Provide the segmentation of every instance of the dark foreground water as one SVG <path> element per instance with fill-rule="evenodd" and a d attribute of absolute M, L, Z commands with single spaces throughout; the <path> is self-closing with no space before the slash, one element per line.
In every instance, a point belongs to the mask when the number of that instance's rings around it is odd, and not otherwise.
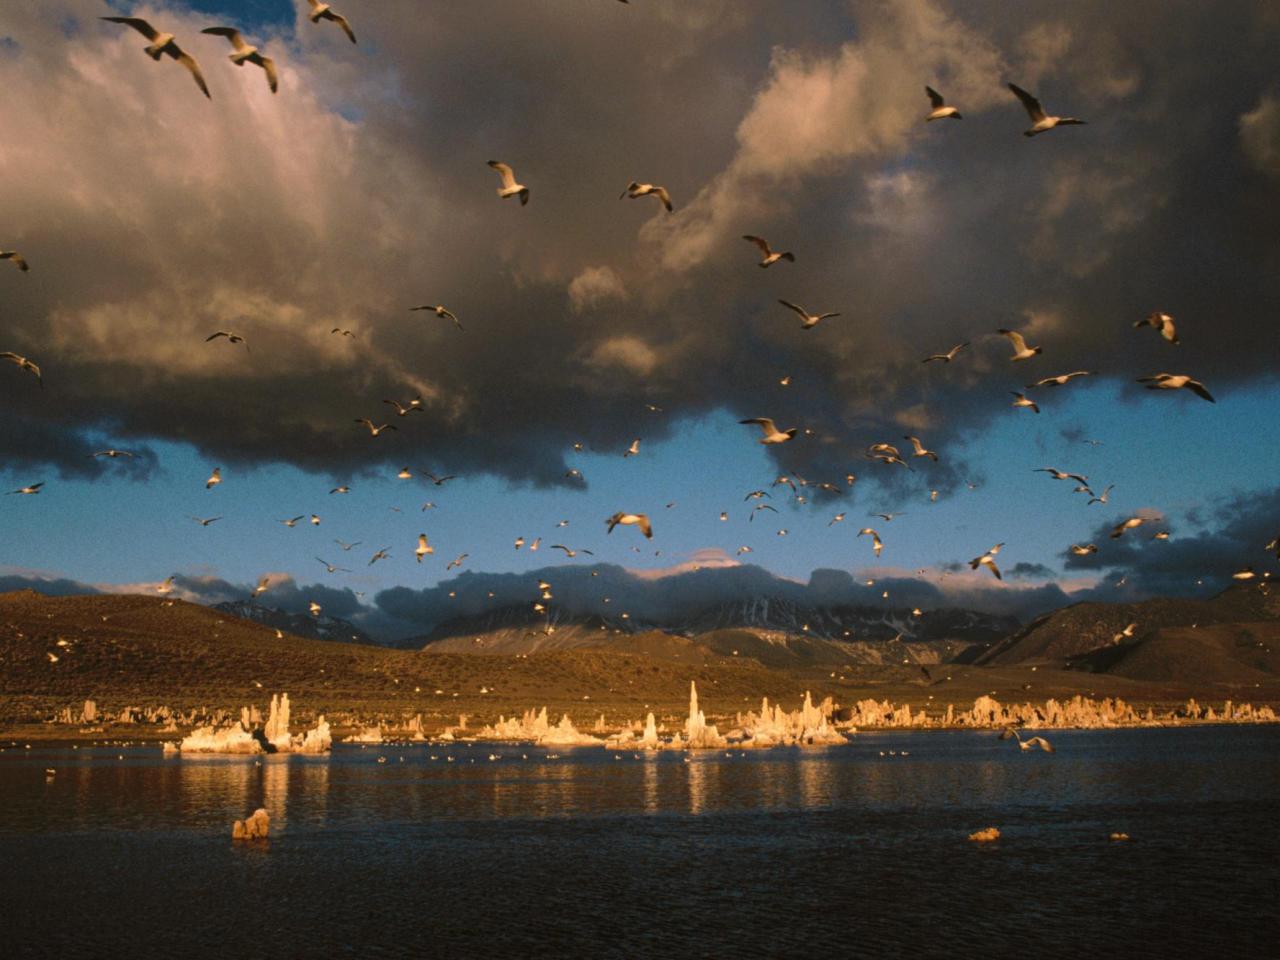
<path fill-rule="evenodd" d="M 0 754 L 0 957 L 669 957 L 1174 957 L 1279 957 L 1280 939 L 1280 727 L 1057 732 L 1057 754 L 1026 753 L 985 733 L 860 734 L 848 747 L 749 753 L 641 754 L 493 745 L 340 747 L 329 757 L 163 759 L 158 748 L 20 747 Z M 232 845 L 229 826 L 261 804 L 273 818 L 269 844 Z M 992 845 L 970 843 L 968 833 L 995 824 L 1004 836 Z M 1113 830 L 1132 835 L 1128 844 L 1107 841 Z"/>

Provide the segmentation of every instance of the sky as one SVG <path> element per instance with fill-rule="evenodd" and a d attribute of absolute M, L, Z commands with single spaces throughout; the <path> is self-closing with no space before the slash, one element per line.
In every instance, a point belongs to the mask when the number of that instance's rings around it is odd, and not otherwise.
<path fill-rule="evenodd" d="M 1280 532 L 1280 342 L 1273 327 L 1280 301 L 1280 14 L 1272 4 L 858 2 L 566 0 L 536 4 L 346 0 L 356 45 L 332 23 L 309 23 L 303 2 L 20 0 L 1 9 L 0 249 L 21 251 L 31 271 L 0 261 L 0 348 L 35 360 L 44 378 L 0 362 L 0 486 L 44 485 L 38 495 L 0 495 L 0 587 L 149 592 L 171 574 L 190 600 L 232 599 L 270 573 L 266 603 L 305 609 L 310 598 L 382 636 L 419 633 L 447 615 L 460 586 L 481 608 L 563 563 L 600 563 L 652 600 L 659 580 L 690 576 L 710 596 L 849 580 L 839 599 L 908 598 L 932 605 L 971 604 L 1027 616 L 1069 600 L 1214 592 L 1243 567 L 1275 568 L 1266 544 Z M 209 100 L 175 60 L 150 61 L 141 34 L 99 16 L 139 15 L 176 36 L 208 78 Z M 279 66 L 278 95 L 252 63 L 236 68 L 212 25 L 236 25 Z M 1037 93 L 1050 111 L 1089 121 L 1033 137 L 1008 81 Z M 866 459 L 866 448 L 913 434 L 939 455 L 901 468 Z M 1133 382 L 1158 371 L 1204 381 L 1217 402 Z M 511 163 L 531 202 L 499 199 L 491 158 Z M 741 419 L 766 416 L 800 433 L 768 449 Z M 632 179 L 666 186 L 676 209 L 618 196 Z M 1091 504 L 1041 467 L 1084 473 L 1108 502 Z M 759 234 L 796 257 L 762 270 L 744 234 Z M 926 123 L 928 83 L 959 107 L 964 119 Z M 1132 323 L 1156 309 L 1176 317 L 1179 345 Z M 603 523 L 617 510 L 649 514 L 655 538 Z M 1019 329 L 1042 354 L 1014 363 L 1000 328 Z M 1002 541 L 1003 582 L 965 563 Z M 839 315 L 805 331 L 778 299 Z M 836 488 L 801 487 L 803 505 L 773 481 L 784 473 Z M 1082 369 L 1093 375 L 1027 391 L 1039 378 Z M 1152 520 L 1117 541 L 1108 532 L 1130 515 Z M 383 400 L 416 398 L 424 409 L 402 418 Z M 463 326 L 409 307 L 443 303 Z M 1032 395 L 1042 412 L 1011 407 L 1013 390 Z M 412 556 L 419 532 L 437 549 L 420 564 Z M 920 361 L 968 341 L 951 364 Z M 398 427 L 372 438 L 357 417 Z M 550 544 L 593 551 L 570 560 Z M 136 458 L 90 457 L 113 446 Z M 885 542 L 877 559 L 863 525 Z"/>

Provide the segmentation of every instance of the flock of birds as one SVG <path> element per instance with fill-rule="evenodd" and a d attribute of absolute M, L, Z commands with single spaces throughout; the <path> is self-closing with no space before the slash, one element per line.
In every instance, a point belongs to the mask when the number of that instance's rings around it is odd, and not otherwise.
<path fill-rule="evenodd" d="M 158 63 L 165 55 L 185 67 L 205 97 L 212 97 L 200 66 L 171 33 L 159 30 L 142 18 L 113 16 L 100 19 L 135 29 L 149 41 L 143 51 Z M 279 88 L 279 75 L 274 60 L 248 41 L 236 27 L 218 25 L 204 29 L 202 33 L 225 38 L 231 45 L 230 61 L 239 68 L 249 63 L 260 68 L 273 95 Z M 1064 126 L 1085 124 L 1082 119 L 1050 115 L 1034 95 L 1010 82 L 1009 89 L 1025 109 L 1032 124 L 1023 134 L 1031 138 Z M 910 469 L 909 459 L 939 460 L 938 452 L 926 448 L 919 437 L 906 435 L 912 449 L 905 455 L 893 442 L 873 443 L 863 454 L 867 460 Z M 1148 390 L 1187 390 L 1210 403 L 1215 401 L 1204 383 L 1188 375 L 1163 372 L 1137 378 Z M 802 433 L 799 427 L 780 428 L 773 418 L 760 416 L 739 421 L 760 431 L 759 442 L 772 447 L 790 442 Z M 511 164 L 494 160 L 487 163 L 500 177 L 499 198 L 517 198 L 522 206 L 530 203 L 530 187 L 520 182 Z M 796 502 L 806 503 L 805 486 L 839 494 L 858 479 L 849 472 L 843 485 L 811 481 L 793 473 L 778 478 L 773 485 L 789 487 Z M 1107 504 L 1113 484 L 1096 495 L 1086 475 L 1045 467 L 1035 471 L 1075 483 L 1075 492 L 1088 495 L 1088 504 Z M 1007 337 L 1012 350 L 1009 362 L 1022 363 L 1044 355 L 1043 347 L 1031 345 L 1020 331 L 1001 327 L 991 335 Z M 1173 316 L 1157 310 L 1133 323 L 1134 328 L 1150 327 L 1172 347 L 1181 343 Z M 631 181 L 619 199 L 653 198 L 670 214 L 675 208 L 670 192 L 661 185 Z M 335 24 L 355 44 L 357 38 L 348 19 L 320 0 L 308 0 L 310 22 Z M 643 512 L 618 511 L 606 520 L 608 534 L 619 526 L 634 526 L 647 541 L 655 536 L 651 517 Z M 760 250 L 759 268 L 765 269 L 796 260 L 794 252 L 775 250 L 763 236 L 748 234 L 742 238 Z M 959 110 L 931 86 L 924 87 L 931 107 L 924 121 L 963 119 Z M 792 301 L 780 300 L 779 304 L 796 315 L 804 332 L 841 315 L 838 311 L 814 313 Z M 1028 391 L 1062 387 L 1094 371 L 1077 370 L 1041 378 L 1025 386 Z M 973 571 L 985 567 L 996 579 L 1003 579 L 995 558 L 1005 544 L 999 543 L 968 562 Z M 41 368 L 32 358 L 5 351 L 0 356 L 45 386 Z M 922 363 L 954 364 L 972 343 L 966 341 L 923 358 Z M 424 411 L 421 396 L 405 401 L 384 398 L 398 420 Z M 409 310 L 428 312 L 463 331 L 459 317 L 443 304 L 413 306 Z M 354 420 L 374 438 L 398 429 L 396 424 L 363 417 Z M 250 349 L 245 337 L 233 330 L 217 330 L 206 338 Z M 1109 535 L 1114 539 L 1154 519 L 1147 516 L 1132 516 L 1119 523 Z M 869 537 L 874 555 L 880 557 L 886 542 L 874 527 L 862 527 L 856 537 Z M 772 494 L 757 489 L 743 499 L 756 501 L 748 519 L 763 511 L 778 511 L 762 501 Z M 19 251 L 0 249 L 0 257 L 26 273 L 31 266 Z M 1039 404 L 1024 392 L 1013 392 L 1013 407 L 1040 412 Z M 435 552 L 423 532 L 413 553 L 418 564 Z M 90 454 L 95 458 L 134 458 L 133 452 L 111 448 Z M 421 471 L 419 477 L 441 487 L 457 477 Z M 1069 553 L 1080 557 L 1098 552 L 1095 544 L 1072 544 Z M 37 496 L 45 485 L 40 481 L 8 493 Z M 205 485 L 211 491 L 223 482 L 221 468 L 214 468 Z M 592 551 L 552 543 L 570 559 Z M 367 565 L 391 558 L 390 546 L 374 551 Z M 277 521 L 290 529 L 309 518 L 306 513 Z M 251 596 L 257 597 L 270 588 L 270 577 L 261 577 Z M 329 574 L 350 570 L 316 556 Z M 173 591 L 175 578 L 171 576 L 155 588 L 163 595 Z M 205 528 L 223 518 L 219 516 L 189 518 Z M 641 439 L 636 437 L 622 456 L 638 456 Z M 464 552 L 448 564 L 447 571 L 460 567 L 469 556 Z M 1036 738 L 1020 743 L 1023 749 L 1048 745 Z M 330 489 L 331 496 L 350 493 L 349 484 Z M 1254 577 L 1252 567 L 1236 573 L 1238 581 Z M 1280 558 L 1280 536 L 1267 545 Z M 350 338 L 354 332 L 336 327 L 330 333 Z M 335 541 L 345 553 L 360 544 Z M 415 476 L 407 466 L 396 475 L 404 480 Z M 543 600 L 550 599 L 550 586 L 540 583 Z M 830 520 L 828 527 L 846 519 L 843 511 Z M 1168 540 L 1167 530 L 1156 531 L 1153 539 Z M 581 480 L 581 472 L 574 468 L 565 476 Z M 527 543 L 523 535 L 514 541 L 517 551 Z M 312 512 L 309 524 L 319 526 L 320 516 Z M 898 514 L 878 514 L 887 524 Z M 529 549 L 537 550 L 542 538 L 529 542 Z M 312 602 L 311 613 L 318 615 L 321 607 Z M 929 501 L 937 501 L 938 490 L 932 490 Z M 752 552 L 744 544 L 737 555 Z M 787 387 L 790 376 L 778 382 Z"/>

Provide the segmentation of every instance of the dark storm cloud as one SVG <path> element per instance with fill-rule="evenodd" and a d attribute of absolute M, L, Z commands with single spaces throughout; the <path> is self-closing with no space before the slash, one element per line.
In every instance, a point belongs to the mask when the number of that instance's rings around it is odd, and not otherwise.
<path fill-rule="evenodd" d="M 1280 488 L 1255 493 L 1234 495 L 1200 514 L 1204 527 L 1183 531 L 1179 525 L 1168 520 L 1139 526 L 1114 540 L 1108 535 L 1122 516 L 1093 530 L 1090 541 L 1100 546 L 1098 552 L 1084 557 L 1067 554 L 1063 565 L 1069 570 L 1105 571 L 1104 585 L 1124 578 L 1126 588 L 1144 595 L 1173 595 L 1217 591 L 1232 583 L 1232 574 L 1250 565 L 1259 573 L 1276 568 L 1276 554 L 1265 546 L 1280 534 Z M 1165 529 L 1171 533 L 1169 540 L 1154 540 L 1153 533 Z"/>
<path fill-rule="evenodd" d="M 1280 27 L 1263 4 L 942 4 L 917 0 L 808 6 L 753 1 L 501 5 L 504 29 L 492 30 L 493 5 L 384 2 L 360 10 L 358 48 L 300 18 L 293 31 L 263 25 L 257 39 L 282 63 L 282 91 L 273 99 L 253 72 L 229 69 L 222 44 L 197 34 L 209 19 L 164 2 L 133 9 L 175 31 L 205 65 L 215 99 L 206 103 L 175 64 L 148 61 L 135 33 L 94 20 L 100 9 L 68 0 L 6 10 L 0 119 L 19 149 L 0 153 L 0 174 L 23 189 L 6 198 L 4 246 L 25 251 L 32 273 L 0 272 L 7 322 L 0 347 L 32 355 L 45 367 L 46 391 L 18 370 L 0 366 L 1 454 L 9 462 L 87 472 L 84 430 L 122 447 L 152 439 L 191 442 L 219 463 L 287 462 L 330 475 L 402 462 L 549 484 L 564 482 L 564 453 L 576 439 L 600 449 L 664 437 L 678 417 L 719 409 L 814 430 L 774 453 L 779 468 L 832 482 L 853 471 L 889 499 L 974 478 L 964 444 L 1008 407 L 1008 392 L 1047 374 L 1087 368 L 1124 381 L 1163 369 L 1204 378 L 1227 410 L 1237 384 L 1275 372 L 1280 347 L 1255 324 L 1280 306 L 1280 113 L 1272 67 Z M 1001 84 L 1009 78 L 1036 91 L 1051 109 L 1087 117 L 1091 124 L 1024 140 L 1025 114 Z M 864 447 L 912 433 L 943 456 L 905 471 L 862 460 Z M 427 407 L 375 441 L 352 422 L 421 393 Z M 528 208 L 497 200 L 489 158 L 508 160 L 533 193 Z M 632 177 L 667 184 L 678 206 L 674 216 L 616 195 Z M 964 122 L 924 125 L 923 83 L 932 81 L 965 109 Z M 1130 323 L 1155 308 L 1178 316 L 1185 341 L 1175 348 Z M 761 272 L 740 233 L 761 233 L 799 258 Z M 1012 367 L 997 326 L 1023 328 L 1045 354 Z M 1132 415 L 1154 423 L 1186 397 L 1148 397 L 1131 384 Z M 844 315 L 802 333 L 777 298 Z M 464 331 L 408 306 L 441 301 L 459 313 Z M 922 356 L 973 340 L 953 364 L 921 366 Z M 203 340 L 216 328 L 243 332 L 250 348 Z M 668 415 L 644 419 L 647 401 Z"/>

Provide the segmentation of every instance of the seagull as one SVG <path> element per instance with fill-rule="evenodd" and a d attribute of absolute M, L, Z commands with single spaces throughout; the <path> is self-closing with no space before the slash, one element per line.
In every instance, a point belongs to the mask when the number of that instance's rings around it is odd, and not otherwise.
<path fill-rule="evenodd" d="M 918 438 L 913 436 L 904 436 L 905 439 L 911 442 L 914 450 L 913 456 L 918 457 L 928 457 L 937 463 L 938 457 L 935 452 L 925 449 Z"/>
<path fill-rule="evenodd" d="M 1074 378 L 1092 375 L 1093 371 L 1075 371 L 1063 375 L 1048 377 L 1027 385 L 1027 389 L 1031 389 L 1039 387 L 1057 386 L 1064 385 Z"/>
<path fill-rule="evenodd" d="M 1233 579 L 1242 581 L 1252 579 L 1256 577 L 1256 573 L 1251 566 L 1246 566 L 1245 568 L 1232 574 Z"/>
<path fill-rule="evenodd" d="M 839 512 L 829 521 L 828 526 L 832 526 L 837 523 L 845 520 L 846 516 L 846 512 Z"/>
<path fill-rule="evenodd" d="M 755 513 L 766 509 L 776 513 L 778 512 L 775 508 L 767 504 L 760 503 L 753 507 L 751 514 L 749 516 L 749 522 L 753 522 Z"/>
<path fill-rule="evenodd" d="M 268 590 L 268 586 L 270 579 L 269 575 L 264 575 L 259 579 L 258 583 L 251 593 L 251 597 L 256 597 Z"/>
<path fill-rule="evenodd" d="M 1154 375 L 1137 379 L 1138 382 L 1147 384 L 1147 389 L 1156 389 L 1165 390 L 1187 388 L 1209 402 L 1216 402 L 1203 383 L 1194 379 L 1187 375 L 1176 375 L 1165 373 L 1159 373 Z"/>
<path fill-rule="evenodd" d="M 1019 332 L 1002 328 L 996 332 L 1007 337 L 1011 342 L 1015 351 L 1011 359 L 1015 361 L 1027 360 L 1042 352 L 1042 347 L 1028 347 L 1024 338 Z"/>
<path fill-rule="evenodd" d="M 1087 484 L 1088 478 L 1082 475 L 1064 472 L 1053 468 L 1036 468 L 1032 472 L 1044 472 L 1048 473 L 1056 480 L 1064 480 L 1069 479 L 1074 480 L 1082 484 Z"/>
<path fill-rule="evenodd" d="M 390 555 L 386 551 L 390 548 L 383 548 L 373 554 L 368 564 L 370 567 L 379 560 L 384 559 L 390 559 Z"/>
<path fill-rule="evenodd" d="M 190 519 L 196 522 L 203 527 L 206 527 L 223 518 L 220 516 L 216 516 L 209 518 L 202 518 L 194 516 L 190 516 Z"/>
<path fill-rule="evenodd" d="M 1101 495 L 1094 497 L 1089 500 L 1087 506 L 1096 503 L 1106 504 L 1108 501 L 1109 493 L 1113 488 L 1115 484 L 1109 484 L 1104 490 Z"/>
<path fill-rule="evenodd" d="M 29 265 L 23 256 L 17 251 L 6 251 L 0 250 L 0 260 L 11 260 L 14 264 L 21 272 L 26 272 L 30 270 Z"/>
<path fill-rule="evenodd" d="M 592 551 L 584 549 L 574 550 L 564 545 L 554 544 L 549 548 L 554 549 L 559 549 L 565 552 L 567 558 L 572 559 L 579 553 L 595 556 Z"/>
<path fill-rule="evenodd" d="M 446 571 L 461 567 L 464 561 L 468 558 L 469 554 L 465 553 L 460 555 L 449 563 L 446 568 Z"/>
<path fill-rule="evenodd" d="M 1015 407 L 1026 407 L 1031 409 L 1034 413 L 1039 414 L 1040 409 L 1036 403 L 1021 393 L 1011 391 L 1011 395 L 1015 396 L 1015 400 L 1011 405 Z"/>
<path fill-rule="evenodd" d="M 336 23 L 346 34 L 353 44 L 357 42 L 353 31 L 346 18 L 332 9 L 330 3 L 325 3 L 320 0 L 307 0 L 312 8 L 309 18 L 313 24 L 318 23 L 322 18 Z"/>
<path fill-rule="evenodd" d="M 930 114 L 925 118 L 926 122 L 944 118 L 963 119 L 956 107 L 947 105 L 942 95 L 926 84 L 925 89 L 932 106 Z"/>
<path fill-rule="evenodd" d="M 1008 87 L 1022 103 L 1034 125 L 1024 132 L 1024 136 L 1031 137 L 1050 130 L 1059 125 L 1084 125 L 1086 121 L 1070 117 L 1047 116 L 1038 98 L 1010 82 Z"/>
<path fill-rule="evenodd" d="M 871 536 L 875 556 L 879 557 L 883 548 L 883 544 L 878 533 L 873 529 L 869 527 L 864 527 L 858 533 L 858 537 L 865 535 Z"/>
<path fill-rule="evenodd" d="M 455 314 L 443 305 L 422 305 L 410 308 L 410 312 L 419 311 L 428 311 L 432 312 L 437 316 L 451 321 L 460 331 L 464 328 Z"/>
<path fill-rule="evenodd" d="M 1149 326 L 1156 330 L 1165 340 L 1175 345 L 1181 343 L 1175 329 L 1174 318 L 1169 314 L 1157 311 L 1149 314 L 1145 317 L 1133 323 L 1134 328 Z"/>
<path fill-rule="evenodd" d="M 246 340 L 240 335 L 230 331 L 217 331 L 206 338 L 205 342 L 210 342 L 220 337 L 226 337 L 229 343 L 233 344 L 244 343 L 248 349 Z"/>
<path fill-rule="evenodd" d="M 305 515 L 300 515 L 289 519 L 277 520 L 276 522 L 280 523 L 289 528 L 295 527 L 298 522 L 305 519 Z"/>
<path fill-rule="evenodd" d="M 948 363 L 954 360 L 959 351 L 968 346 L 970 342 L 963 342 L 955 346 L 945 353 L 939 354 L 934 354 L 927 357 L 920 362 L 925 363 L 933 361 L 940 361 Z"/>
<path fill-rule="evenodd" d="M 526 541 L 522 535 L 516 538 L 514 542 L 514 548 L 517 550 L 524 546 Z"/>
<path fill-rule="evenodd" d="M 312 601 L 309 604 L 309 612 L 314 616 L 318 616 L 321 612 L 322 608 L 319 603 Z"/>
<path fill-rule="evenodd" d="M 7 360 L 15 364 L 22 370 L 28 371 L 34 375 L 42 387 L 43 385 L 42 376 L 39 366 L 28 358 L 24 357 L 12 352 L 4 352 L 0 354 L 0 360 Z"/>
<path fill-rule="evenodd" d="M 669 194 L 665 187 L 651 184 L 632 181 L 623 192 L 619 199 L 628 198 L 636 199 L 646 196 L 653 196 L 660 200 L 669 214 L 673 209 Z"/>
<path fill-rule="evenodd" d="M 627 450 L 623 455 L 624 458 L 638 455 L 639 452 L 640 438 L 636 438 L 632 442 Z"/>
<path fill-rule="evenodd" d="M 529 198 L 529 189 L 516 182 L 515 174 L 511 167 L 504 162 L 490 160 L 487 164 L 500 174 L 503 186 L 497 191 L 500 198 L 508 198 L 512 196 L 519 196 L 521 205 L 527 205 Z"/>
<path fill-rule="evenodd" d="M 133 459 L 136 455 L 130 452 L 112 448 L 92 453 L 88 456 L 92 458 L 105 457 L 112 459 L 123 457 Z"/>
<path fill-rule="evenodd" d="M 771 418 L 751 418 L 738 421 L 743 425 L 756 425 L 761 428 L 762 436 L 759 442 L 766 445 L 783 443 L 795 437 L 798 428 L 790 428 L 786 430 L 779 430 Z"/>
<path fill-rule="evenodd" d="M 1119 539 L 1128 530 L 1136 527 L 1148 521 L 1153 518 L 1135 517 L 1124 520 L 1115 527 L 1110 534 L 1110 538 L 1115 539 Z"/>
<path fill-rule="evenodd" d="M 1263 548 L 1269 551 L 1274 551 L 1278 560 L 1280 560 L 1280 536 L 1277 536 Z"/>
<path fill-rule="evenodd" d="M 391 405 L 395 407 L 397 416 L 404 417 L 413 412 L 425 412 L 420 404 L 411 403 L 407 405 L 403 405 L 394 399 L 385 399 L 381 402 Z"/>
<path fill-rule="evenodd" d="M 236 50 L 228 57 L 236 66 L 243 66 L 245 62 L 250 62 L 264 69 L 269 87 L 273 94 L 277 92 L 278 78 L 274 62 L 271 58 L 263 56 L 256 47 L 246 43 L 240 32 L 233 27 L 212 27 L 203 29 L 201 33 L 226 37 Z"/>
<path fill-rule="evenodd" d="M 874 516 L 881 518 L 886 522 L 890 522 L 897 517 L 904 515 L 905 512 L 900 512 L 896 513 L 883 513 L 871 514 Z"/>
<path fill-rule="evenodd" d="M 752 548 L 746 545 L 742 545 L 737 549 L 736 554 L 740 556 L 746 553 L 753 552 Z"/>
<path fill-rule="evenodd" d="M 335 538 L 335 543 L 345 552 L 350 551 L 353 547 L 361 544 L 362 542 L 358 541 L 353 543 L 346 543 Z"/>
<path fill-rule="evenodd" d="M 757 265 L 762 268 L 766 268 L 779 261 L 784 259 L 790 262 L 794 262 L 795 258 L 792 252 L 776 252 L 771 249 L 767 241 L 762 237 L 751 235 L 744 235 L 743 239 L 754 244 L 761 250 L 763 258 Z"/>
<path fill-rule="evenodd" d="M 345 337 L 354 338 L 355 334 L 352 330 L 336 327 L 331 329 L 331 334 L 338 334 Z"/>
<path fill-rule="evenodd" d="M 1073 555 L 1084 556 L 1098 552 L 1098 547 L 1092 543 L 1086 545 L 1072 545 L 1069 550 Z"/>
<path fill-rule="evenodd" d="M 565 478 L 582 479 L 583 477 L 581 471 L 576 468 L 572 468 L 564 474 Z"/>
<path fill-rule="evenodd" d="M 832 317 L 840 316 L 840 313 L 827 313 L 816 315 L 809 314 L 801 307 L 785 300 L 780 299 L 778 302 L 794 312 L 801 317 L 802 321 L 801 328 L 807 330 L 817 325 L 821 320 Z"/>
<path fill-rule="evenodd" d="M 1112 639 L 1112 644 L 1119 644 L 1125 639 L 1132 638 L 1138 625 L 1137 623 L 1129 623 L 1124 629 L 1114 635 Z"/>
<path fill-rule="evenodd" d="M 786 387 L 790 385 L 792 381 L 792 376 L 788 374 L 783 377 L 778 381 L 779 385 Z"/>
<path fill-rule="evenodd" d="M 173 585 L 175 577 L 171 575 L 155 587 L 156 592 L 161 595 L 166 595 L 172 592 L 174 588 Z"/>
<path fill-rule="evenodd" d="M 428 471 L 424 471 L 423 475 L 431 481 L 436 487 L 442 487 L 448 480 L 457 479 L 457 475 L 447 475 L 439 477 Z"/>
<path fill-rule="evenodd" d="M 369 418 L 360 418 L 353 421 L 357 423 L 365 425 L 369 430 L 372 437 L 376 437 L 386 430 L 396 430 L 397 428 L 393 425 L 386 424 L 380 425 L 375 425 Z"/>
<path fill-rule="evenodd" d="M 154 28 L 144 19 L 131 17 L 102 17 L 103 20 L 130 26 L 145 36 L 152 43 L 143 49 L 154 61 L 159 62 L 161 56 L 166 54 L 185 66 L 189 70 L 198 86 L 207 98 L 211 98 L 207 85 L 195 60 L 176 44 L 174 35 L 169 33 L 161 33 Z"/>
<path fill-rule="evenodd" d="M 348 494 L 351 488 L 347 485 L 341 485 L 328 491 L 330 495 L 337 494 Z"/>
<path fill-rule="evenodd" d="M 1170 535 L 1168 531 L 1159 531 L 1153 535 L 1151 540 L 1159 540 L 1166 541 L 1169 539 Z"/>
<path fill-rule="evenodd" d="M 971 569 L 976 570 L 981 566 L 986 566 L 998 580 L 1002 580 L 1001 574 L 994 560 L 994 558 L 1005 544 L 1002 542 L 995 545 L 982 555 L 973 559 L 969 562 Z"/>
<path fill-rule="evenodd" d="M 330 563 L 322 558 L 316 557 L 315 559 L 323 565 L 325 566 L 327 573 L 332 574 L 336 572 L 352 572 L 349 570 Z"/>
<path fill-rule="evenodd" d="M 618 525 L 636 525 L 647 539 L 652 539 L 653 533 L 649 518 L 646 514 L 638 514 L 618 512 L 606 520 L 609 534 Z"/>
<path fill-rule="evenodd" d="M 411 479 L 413 475 L 411 471 L 408 467 L 403 467 L 397 474 L 397 479 Z"/>
<path fill-rule="evenodd" d="M 1021 750 L 1026 751 L 1037 747 L 1046 752 L 1055 752 L 1053 747 L 1048 741 L 1041 737 L 1037 736 L 1023 741 L 1015 729 L 1007 728 L 1000 735 L 1000 740 L 1006 740 L 1011 738 L 1016 739 Z"/>
<path fill-rule="evenodd" d="M 213 470 L 210 476 L 206 482 L 206 490 L 210 489 L 218 485 L 222 482 L 220 466 L 213 469 Z"/>

